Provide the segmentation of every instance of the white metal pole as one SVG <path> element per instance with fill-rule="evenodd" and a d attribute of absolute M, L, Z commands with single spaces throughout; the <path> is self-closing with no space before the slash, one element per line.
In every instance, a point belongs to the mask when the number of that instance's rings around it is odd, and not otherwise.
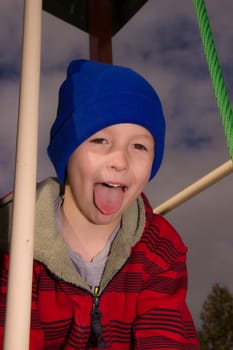
<path fill-rule="evenodd" d="M 24 0 L 24 15 L 22 57 L 19 109 L 15 173 L 13 211 L 12 234 L 10 252 L 10 261 L 7 300 L 7 305 L 4 340 L 4 350 L 25 350 L 29 348 L 29 343 L 31 308 L 32 276 L 33 256 L 33 243 L 36 182 L 37 163 L 39 91 L 40 79 L 41 33 L 42 0 Z"/>
<path fill-rule="evenodd" d="M 233 163 L 231 159 L 205 176 L 183 190 L 166 201 L 154 209 L 154 213 L 160 214 L 162 215 L 167 213 L 189 199 L 193 197 L 197 194 L 214 184 L 226 176 L 233 172 Z"/>

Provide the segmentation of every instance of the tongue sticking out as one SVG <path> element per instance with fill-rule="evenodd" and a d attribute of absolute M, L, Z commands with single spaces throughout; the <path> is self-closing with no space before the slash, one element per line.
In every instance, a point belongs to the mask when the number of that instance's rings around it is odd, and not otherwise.
<path fill-rule="evenodd" d="M 103 184 L 96 184 L 94 188 L 94 201 L 96 206 L 100 211 L 103 214 L 110 215 L 118 211 L 120 208 L 122 204 L 124 197 L 124 189 L 120 186 L 118 187 L 114 187 Z"/>

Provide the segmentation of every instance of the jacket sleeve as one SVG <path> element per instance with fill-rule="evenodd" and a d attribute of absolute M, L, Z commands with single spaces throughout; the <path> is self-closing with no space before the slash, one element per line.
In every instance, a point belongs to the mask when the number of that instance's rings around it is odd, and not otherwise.
<path fill-rule="evenodd" d="M 0 256 L 0 349 L 3 349 L 4 327 L 5 322 L 6 306 L 7 282 L 8 278 L 9 258 L 8 254 L 2 253 Z M 32 312 L 32 318 L 30 330 L 30 350 L 44 350 L 44 336 L 42 328 L 39 320 L 39 316 L 37 308 L 36 295 L 36 285 L 35 270 L 34 272 L 33 283 L 32 306 L 31 310 Z"/>
<path fill-rule="evenodd" d="M 9 254 L 7 253 L 9 250 L 9 242 L 10 240 L 9 235 L 11 224 L 12 202 L 13 194 L 11 193 L 0 199 L 0 349 L 3 349 L 4 328 L 6 312 L 7 285 L 8 281 L 9 263 Z M 40 322 L 37 303 L 37 283 L 39 273 L 38 269 L 34 268 L 33 275 L 32 299 L 31 314 L 30 341 L 30 350 L 44 350 L 44 333 Z"/>
<path fill-rule="evenodd" d="M 134 324 L 134 328 L 135 350 L 147 350 L 151 349 L 162 350 L 198 350 L 199 348 L 196 332 L 190 313 L 186 304 L 187 279 L 186 258 L 186 253 L 187 249 L 184 245 L 178 234 L 169 226 L 165 222 L 166 230 L 168 229 L 170 235 L 161 236 L 161 231 L 153 237 L 151 231 L 147 244 L 147 252 L 145 257 L 144 278 L 142 291 L 138 297 L 137 308 L 137 317 Z"/>

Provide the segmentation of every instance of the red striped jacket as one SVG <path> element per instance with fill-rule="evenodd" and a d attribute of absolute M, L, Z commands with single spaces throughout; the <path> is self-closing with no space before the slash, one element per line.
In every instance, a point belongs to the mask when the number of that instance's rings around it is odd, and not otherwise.
<path fill-rule="evenodd" d="M 58 186 L 51 179 L 39 186 L 36 213 L 35 246 L 30 343 L 30 350 L 52 349 L 77 350 L 98 349 L 126 350 L 134 349 L 147 350 L 151 349 L 162 350 L 195 350 L 199 349 L 194 325 L 185 301 L 187 285 L 186 256 L 187 250 L 179 236 L 171 225 L 162 217 L 154 214 L 146 199 L 143 195 L 128 210 L 122 221 L 122 228 L 113 243 L 106 267 L 100 284 L 94 293 L 81 278 L 70 261 L 66 247 L 61 235 L 57 231 L 54 223 L 53 202 L 58 194 Z M 5 306 L 7 286 L 8 256 L 7 252 L 1 255 L 0 276 L 0 348 L 2 348 L 2 341 L 4 328 Z M 0 225 L 1 239 L 6 236 L 8 224 L 6 218 L 9 209 L 11 198 L 7 197 L 2 201 L 0 212 Z"/>

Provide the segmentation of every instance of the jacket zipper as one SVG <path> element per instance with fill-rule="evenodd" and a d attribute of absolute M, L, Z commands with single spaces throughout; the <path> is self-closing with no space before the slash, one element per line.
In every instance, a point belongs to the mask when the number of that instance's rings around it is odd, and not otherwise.
<path fill-rule="evenodd" d="M 93 298 L 92 317 L 91 326 L 92 324 L 92 331 L 94 334 L 97 340 L 97 348 L 102 348 L 106 347 L 105 342 L 103 336 L 102 326 L 101 321 L 101 312 L 99 307 L 100 287 L 98 286 L 97 285 L 94 289 Z"/>

